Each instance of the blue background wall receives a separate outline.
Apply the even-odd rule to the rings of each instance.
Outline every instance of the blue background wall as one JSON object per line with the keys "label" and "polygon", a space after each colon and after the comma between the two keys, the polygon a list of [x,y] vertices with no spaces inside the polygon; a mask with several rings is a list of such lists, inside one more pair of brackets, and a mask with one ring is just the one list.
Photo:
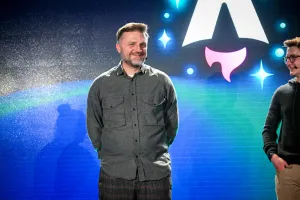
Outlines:
{"label": "blue background wall", "polygon": [[[261,133],[271,97],[276,88],[290,79],[289,74],[281,58],[274,56],[274,48],[281,45],[285,39],[297,36],[299,29],[296,19],[296,5],[285,10],[286,5],[298,4],[294,1],[252,0],[270,44],[254,40],[238,38],[226,5],[222,7],[212,40],[199,41],[185,48],[181,46],[197,1],[180,1],[178,9],[175,0],[153,1],[149,0],[139,1],[98,1],[94,0],[80,1],[47,1],[14,0],[1,2],[0,7],[0,46],[0,132],[0,199],[97,199],[97,185],[100,163],[87,135],[85,121],[87,92],[93,79],[119,62],[119,56],[115,49],[115,33],[120,26],[131,21],[148,23],[150,29],[149,54],[147,63],[168,73],[173,81],[177,91],[180,115],[180,128],[174,143],[170,149],[172,159],[173,199],[201,199],[205,200],[224,199],[275,199],[274,182],[275,171],[262,150],[262,138]],[[210,68],[204,59],[204,47],[210,47],[217,51],[236,51],[246,46],[248,54],[244,63],[232,73],[231,82],[226,81],[220,72],[220,64],[215,64]],[[273,75],[266,78],[262,89],[260,79],[251,75],[259,71],[261,60],[265,71]],[[159,39],[165,29],[171,39],[165,49]],[[280,21],[285,21],[288,26],[284,29],[277,28]],[[185,70],[190,67],[194,69],[194,74],[188,75]],[[163,18],[165,12],[170,12],[170,19]]]}

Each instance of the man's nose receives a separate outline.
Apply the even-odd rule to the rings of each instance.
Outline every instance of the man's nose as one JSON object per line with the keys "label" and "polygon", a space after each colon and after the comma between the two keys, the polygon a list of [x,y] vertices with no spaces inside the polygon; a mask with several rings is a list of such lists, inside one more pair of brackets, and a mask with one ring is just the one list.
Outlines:
{"label": "man's nose", "polygon": [[142,48],[138,46],[135,50],[138,52],[142,52]]}
{"label": "man's nose", "polygon": [[135,45],[135,51],[138,52],[142,52],[142,47],[138,45]]}

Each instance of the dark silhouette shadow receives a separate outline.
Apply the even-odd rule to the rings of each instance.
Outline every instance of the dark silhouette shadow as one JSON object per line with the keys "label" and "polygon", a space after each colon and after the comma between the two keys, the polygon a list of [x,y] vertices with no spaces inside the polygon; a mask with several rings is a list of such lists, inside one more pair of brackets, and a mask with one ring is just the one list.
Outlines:
{"label": "dark silhouette shadow", "polygon": [[36,161],[35,180],[35,199],[93,199],[97,198],[97,183],[99,170],[97,166],[97,163],[87,149],[81,146],[82,143],[86,135],[85,117],[83,112],[72,109],[69,104],[62,104],[57,109],[59,115],[56,122],[56,127],[54,140],[43,148],[38,156]]}

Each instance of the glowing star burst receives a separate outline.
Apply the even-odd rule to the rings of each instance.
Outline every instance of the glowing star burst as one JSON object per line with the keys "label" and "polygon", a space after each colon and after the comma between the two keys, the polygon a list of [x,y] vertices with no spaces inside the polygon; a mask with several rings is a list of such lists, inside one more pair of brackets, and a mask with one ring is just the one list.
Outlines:
{"label": "glowing star burst", "polygon": [[252,74],[251,76],[255,76],[260,79],[261,83],[261,86],[263,90],[263,87],[264,79],[269,76],[274,75],[269,73],[268,73],[264,71],[262,61],[261,61],[260,65],[260,69],[256,74]]}
{"label": "glowing star burst", "polygon": [[176,0],[176,5],[177,9],[178,9],[180,1],[181,0]]}
{"label": "glowing star burst", "polygon": [[165,29],[164,32],[160,38],[158,39],[163,43],[164,47],[165,49],[166,47],[166,46],[170,39],[171,41],[171,38],[167,35]]}

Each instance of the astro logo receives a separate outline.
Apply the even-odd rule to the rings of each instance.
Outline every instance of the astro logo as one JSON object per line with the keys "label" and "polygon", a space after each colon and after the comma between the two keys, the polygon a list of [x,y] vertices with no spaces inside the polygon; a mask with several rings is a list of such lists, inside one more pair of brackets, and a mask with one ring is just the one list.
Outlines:
{"label": "astro logo", "polygon": [[[269,43],[251,0],[198,0],[186,34],[182,46],[183,47],[192,43],[203,40],[212,39],[213,34],[215,29],[218,17],[223,3],[227,5],[230,14],[235,28],[239,38],[245,38],[257,40],[267,43]],[[234,52],[217,52],[210,49],[207,46],[205,49],[205,56],[206,60],[210,67],[211,67],[213,63],[218,62],[221,64],[222,72],[224,78],[230,83],[230,75],[233,70],[241,65],[244,61],[246,57],[247,51],[246,47]]]}

